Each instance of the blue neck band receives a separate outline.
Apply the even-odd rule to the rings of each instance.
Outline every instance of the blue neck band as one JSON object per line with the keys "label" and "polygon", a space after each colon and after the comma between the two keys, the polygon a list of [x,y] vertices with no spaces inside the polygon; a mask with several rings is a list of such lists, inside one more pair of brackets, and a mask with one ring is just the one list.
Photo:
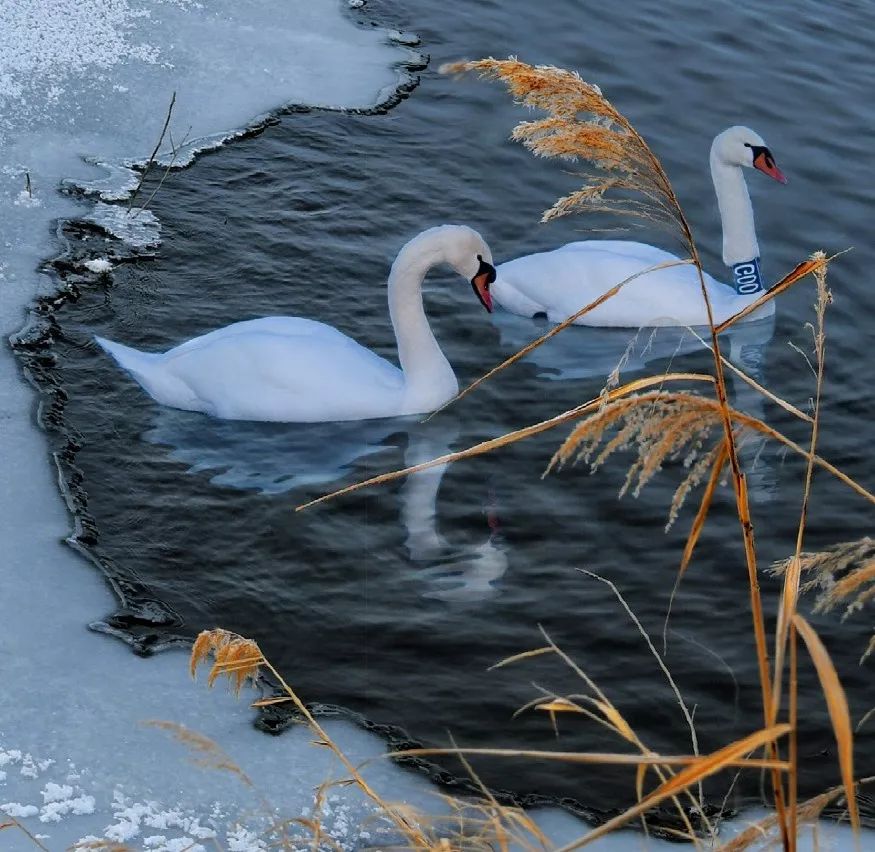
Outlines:
{"label": "blue neck band", "polygon": [[765,288],[763,283],[759,266],[759,257],[754,259],[733,265],[732,267],[732,284],[735,290],[738,295],[752,295],[764,291]]}

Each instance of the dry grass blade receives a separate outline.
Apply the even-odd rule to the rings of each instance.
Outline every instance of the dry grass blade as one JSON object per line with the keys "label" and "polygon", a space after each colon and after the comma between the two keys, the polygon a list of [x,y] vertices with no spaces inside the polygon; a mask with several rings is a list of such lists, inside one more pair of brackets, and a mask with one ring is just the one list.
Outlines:
{"label": "dry grass blade", "polygon": [[171,733],[177,741],[181,743],[198,756],[194,762],[199,766],[210,769],[229,772],[237,777],[245,784],[250,787],[254,786],[251,780],[241,767],[216,743],[209,738],[180,724],[158,720],[152,720],[141,723],[146,727],[156,728]]}
{"label": "dry grass blade", "polygon": [[624,739],[633,744],[640,745],[640,740],[626,720],[612,704],[594,698],[593,702],[605,718],[609,725]]}
{"label": "dry grass blade", "polygon": [[586,712],[581,706],[568,699],[557,697],[545,702],[538,703],[534,705],[534,709],[536,710],[554,713],[561,713],[566,712],[582,714]]}
{"label": "dry grass blade", "polygon": [[437,415],[469,394],[484,382],[513,364],[550,339],[565,330],[583,316],[595,309],[619,292],[628,283],[651,272],[675,266],[692,264],[692,260],[677,260],[652,266],[642,270],[616,284],[600,296],[555,326],[542,336],[534,340],[480,377],[471,383],[453,398],[426,417],[423,422],[427,422]]}
{"label": "dry grass blade", "polygon": [[663,648],[667,648],[667,632],[673,604],[681,582],[691,561],[692,556],[704,526],[719,481],[728,459],[728,450],[724,439],[719,446],[719,451],[711,466],[711,472],[703,493],[701,501],[686,541],[680,565],[670,597],[663,629]]}
{"label": "dry grass blade", "polygon": [[[695,756],[699,756],[698,740],[692,716],[673,677],[661,656],[658,652],[644,627],[613,582],[593,572],[583,569],[576,569],[582,573],[608,586],[635,625],[667,680],[673,692],[690,731],[691,742]],[[624,719],[623,723],[628,728]],[[700,802],[702,797],[700,791]]]}
{"label": "dry grass blade", "polygon": [[256,708],[291,702],[290,698],[286,696],[277,697],[268,699],[263,699],[255,701],[250,704],[251,707]]}
{"label": "dry grass blade", "polygon": [[605,400],[610,401],[644,388],[663,384],[668,381],[713,382],[713,377],[697,373],[674,373],[660,376],[642,378],[631,382],[549,419],[480,443],[465,450],[446,454],[427,462],[373,477],[322,496],[296,507],[296,512],[372,485],[382,484],[417,472],[489,452],[543,432],[578,418],[604,404]]}
{"label": "dry grass blade", "polygon": [[[824,254],[820,252],[812,256],[811,263],[819,264],[812,270],[817,283],[816,326],[814,330],[814,347],[817,366],[813,417],[809,453],[803,487],[803,495],[794,554],[785,573],[776,631],[775,662],[772,702],[773,722],[780,707],[784,659],[788,635],[797,604],[801,577],[800,561],[808,512],[814,468],[814,459],[819,433],[820,409],[825,363],[825,312],[832,299],[826,284],[826,263]],[[795,678],[795,672],[791,672],[791,677]]]}
{"label": "dry grass blade", "polygon": [[0,831],[11,828],[16,828],[26,835],[33,844],[44,852],[49,852],[48,848],[19,821],[16,817],[9,815],[1,811],[3,819],[10,820],[7,822],[0,823]]}
{"label": "dry grass blade", "polygon": [[517,654],[507,657],[489,667],[489,671],[509,665],[521,660],[543,655],[555,653],[552,646],[546,646]]}
{"label": "dry grass blade", "polygon": [[794,269],[778,282],[767,290],[763,295],[740,311],[715,326],[715,331],[718,335],[793,285],[806,276],[820,269],[824,269],[835,256],[826,258],[821,252],[815,257],[808,259],[798,264]]}
{"label": "dry grass blade", "polygon": [[[745,754],[749,753],[766,744],[772,743],[789,732],[790,725],[777,725],[756,732],[709,755],[699,758],[665,782],[638,803],[590,832],[581,838],[560,848],[557,852],[568,852],[589,844],[639,816],[666,799],[688,788],[699,781],[731,765]],[[637,762],[642,762],[643,757],[636,756]]]}
{"label": "dry grass blade", "polygon": [[847,699],[832,662],[818,635],[803,617],[797,614],[793,618],[794,626],[803,639],[814,663],[827,704],[838,747],[839,762],[847,803],[850,820],[859,843],[860,819],[854,786],[853,733]]}
{"label": "dry grass blade", "polygon": [[855,732],[859,732],[864,725],[875,715],[875,707],[868,710],[860,719],[855,727]]}
{"label": "dry grass blade", "polygon": [[[637,766],[641,764],[649,766],[675,766],[700,767],[705,759],[700,755],[662,755],[653,753],[637,754],[591,752],[560,752],[541,750],[486,748],[435,748],[408,749],[390,752],[386,756],[391,758],[417,756],[483,756],[505,758],[523,758],[533,760],[557,761],[571,764]],[[767,768],[785,771],[790,767],[787,761],[740,757],[743,751],[727,759],[719,768],[726,766],[763,769]],[[687,785],[683,785],[666,794],[667,797],[681,791]],[[689,784],[694,784],[699,779],[693,779]]]}

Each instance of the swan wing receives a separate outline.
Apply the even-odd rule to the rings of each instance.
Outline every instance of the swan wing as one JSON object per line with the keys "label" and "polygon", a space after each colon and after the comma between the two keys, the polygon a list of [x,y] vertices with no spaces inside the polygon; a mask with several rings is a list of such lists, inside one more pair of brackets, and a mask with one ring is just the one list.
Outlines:
{"label": "swan wing", "polygon": [[390,415],[403,391],[403,376],[398,368],[333,327],[311,320],[289,317],[270,317],[235,324],[186,342],[164,354],[160,367],[190,393],[189,400],[158,400],[166,403],[205,412],[221,418],[294,422],[361,419]]}

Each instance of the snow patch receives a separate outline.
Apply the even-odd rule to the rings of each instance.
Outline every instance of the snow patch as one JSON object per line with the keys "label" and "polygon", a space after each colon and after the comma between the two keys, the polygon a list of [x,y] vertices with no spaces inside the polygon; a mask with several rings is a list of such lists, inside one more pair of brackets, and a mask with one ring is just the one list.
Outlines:
{"label": "snow patch", "polygon": [[259,852],[268,848],[267,844],[253,833],[244,827],[240,826],[236,826],[231,832],[229,832],[226,839],[229,852]]}
{"label": "snow patch", "polygon": [[11,802],[0,805],[0,810],[10,817],[22,819],[34,816],[40,811],[35,805],[23,805]]}
{"label": "snow patch", "polygon": [[43,206],[42,200],[37,196],[32,194],[32,191],[28,191],[27,189],[23,189],[18,193],[13,202],[14,206],[35,207],[39,207]]}
{"label": "snow patch", "polygon": [[90,260],[84,262],[84,267],[96,274],[104,274],[109,272],[112,270],[113,266],[111,262],[104,258],[99,258]]}

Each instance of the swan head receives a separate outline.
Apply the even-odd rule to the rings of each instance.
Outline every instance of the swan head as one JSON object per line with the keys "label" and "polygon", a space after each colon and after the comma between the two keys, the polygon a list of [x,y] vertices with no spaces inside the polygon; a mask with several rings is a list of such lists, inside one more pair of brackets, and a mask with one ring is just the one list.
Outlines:
{"label": "swan head", "polygon": [[446,239],[444,245],[445,260],[456,272],[470,281],[476,295],[485,309],[491,313],[493,309],[493,302],[489,287],[497,279],[491,251],[483,238],[478,232],[467,226],[445,226]]}
{"label": "swan head", "polygon": [[714,140],[711,151],[712,159],[716,159],[726,165],[755,168],[782,184],[787,184],[787,179],[777,166],[773,155],[760,135],[745,126],[736,125],[720,133]]}

